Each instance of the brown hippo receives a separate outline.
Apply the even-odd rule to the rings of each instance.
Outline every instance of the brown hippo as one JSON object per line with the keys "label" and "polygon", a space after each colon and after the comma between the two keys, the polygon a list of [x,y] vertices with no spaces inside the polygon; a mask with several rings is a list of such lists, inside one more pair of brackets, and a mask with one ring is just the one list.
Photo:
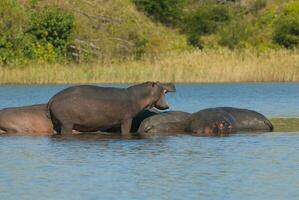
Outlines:
{"label": "brown hippo", "polygon": [[130,134],[132,119],[140,112],[146,109],[155,107],[161,110],[168,109],[169,107],[165,99],[165,93],[170,92],[175,92],[175,86],[172,84],[161,84],[157,82],[148,82],[125,88],[100,87],[91,85],[83,85],[70,87],[59,92],[50,99],[47,106],[49,116],[50,116],[54,125],[54,129],[59,133],[66,134],[71,134],[73,129],[82,132],[92,132],[120,126],[122,135],[128,136]]}
{"label": "brown hippo", "polygon": [[190,132],[200,136],[226,136],[236,131],[236,123],[234,117],[228,113],[220,109],[210,108],[209,108],[197,112],[192,114],[190,117],[190,122],[188,130]]}
{"label": "brown hippo", "polygon": [[53,134],[53,126],[51,120],[47,116],[47,108],[46,104],[39,104],[41,105],[23,106],[25,107],[6,108],[0,111],[0,134],[9,134],[28,135],[45,136]]}
{"label": "brown hippo", "polygon": [[166,112],[154,115],[150,117],[143,120],[139,127],[138,132],[141,136],[146,136],[144,137],[162,135],[167,135],[181,133],[185,133],[187,126],[188,128],[190,113],[178,111],[169,111],[171,112]]}
{"label": "brown hippo", "polygon": [[261,131],[259,132],[267,131],[271,131],[275,130],[271,122],[263,115],[255,111],[251,110],[238,108],[230,107],[219,107],[214,109],[222,110],[230,114],[234,117],[236,125],[236,129],[239,131],[247,131],[245,132],[252,131]]}

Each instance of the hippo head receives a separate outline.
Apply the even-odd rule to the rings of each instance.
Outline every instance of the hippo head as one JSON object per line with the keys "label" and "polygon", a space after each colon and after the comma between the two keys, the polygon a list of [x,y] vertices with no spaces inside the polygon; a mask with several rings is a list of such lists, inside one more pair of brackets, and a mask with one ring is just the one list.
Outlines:
{"label": "hippo head", "polygon": [[164,110],[169,108],[169,106],[165,98],[165,94],[169,92],[175,92],[176,90],[176,89],[174,85],[169,83],[167,84],[162,84],[158,82],[152,82],[151,85],[152,87],[151,92],[151,96],[153,100],[152,106],[150,107],[154,107],[160,110]]}
{"label": "hippo head", "polygon": [[213,124],[212,127],[211,132],[212,130],[212,135],[217,136],[225,136],[229,135],[232,131],[233,127],[232,124],[225,120],[221,121],[218,121]]}
{"label": "hippo head", "polygon": [[166,84],[162,84],[158,82],[153,82],[150,81],[137,85],[132,86],[128,88],[131,92],[135,99],[138,103],[141,109],[149,109],[154,107],[161,110],[164,110],[169,108],[169,106],[166,101],[165,96],[166,93],[171,92],[175,92],[176,90],[175,86],[174,85],[170,83]]}

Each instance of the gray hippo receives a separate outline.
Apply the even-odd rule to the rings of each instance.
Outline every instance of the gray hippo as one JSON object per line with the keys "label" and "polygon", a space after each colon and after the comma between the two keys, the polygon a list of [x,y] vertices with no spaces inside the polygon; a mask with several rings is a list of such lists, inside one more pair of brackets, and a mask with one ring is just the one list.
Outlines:
{"label": "gray hippo", "polygon": [[214,108],[209,108],[197,112],[192,114],[191,113],[189,125],[187,131],[200,136],[226,136],[232,133],[236,132],[236,122],[233,116],[230,114],[220,109]]}
{"label": "gray hippo", "polygon": [[181,133],[185,133],[187,126],[188,128],[190,113],[178,111],[168,111],[170,112],[165,112],[158,114],[152,116],[143,120],[139,127],[138,132],[141,136],[146,136],[165,135]]}
{"label": "gray hippo", "polygon": [[[139,113],[133,118],[132,123],[131,129],[131,133],[136,133],[138,130],[140,126],[140,125],[145,119],[157,114],[161,113],[161,112],[155,109],[151,109],[147,110],[144,110]],[[109,133],[120,133],[121,131],[121,127],[119,126],[120,127],[115,127],[104,130],[102,131]]]}
{"label": "gray hippo", "polygon": [[176,90],[174,84],[161,84],[157,82],[147,82],[126,88],[98,87],[99,86],[85,85],[75,86],[62,90],[50,99],[47,106],[49,116],[50,116],[54,125],[54,129],[61,134],[71,134],[73,129],[80,132],[92,132],[120,126],[122,135],[127,136],[130,134],[132,119],[140,112],[154,107],[161,110],[168,109],[169,107],[165,99],[165,93],[170,92],[175,92]]}
{"label": "gray hippo", "polygon": [[27,106],[11,108],[6,108],[0,111],[0,134],[8,134],[29,135],[34,135],[47,136],[53,134],[53,126],[51,120],[47,116],[47,108],[46,104],[41,104],[37,105]]}
{"label": "gray hippo", "polygon": [[263,115],[255,111],[251,110],[238,108],[230,107],[219,107],[214,109],[222,110],[230,114],[234,117],[236,125],[236,129],[239,131],[271,131],[275,130],[271,122]]}

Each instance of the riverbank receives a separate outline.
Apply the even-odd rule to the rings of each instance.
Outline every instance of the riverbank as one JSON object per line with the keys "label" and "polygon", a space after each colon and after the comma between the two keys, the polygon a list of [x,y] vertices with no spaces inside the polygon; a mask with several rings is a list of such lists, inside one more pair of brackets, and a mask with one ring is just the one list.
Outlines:
{"label": "riverbank", "polygon": [[238,51],[232,51],[224,49],[214,50],[208,49],[203,51],[198,50],[176,54],[172,54],[154,58],[148,58],[138,61],[135,60],[122,62],[116,62],[108,61],[99,63],[83,64],[30,64],[25,66],[13,67],[0,67],[0,84],[31,84],[76,83],[134,83],[143,82],[149,80],[157,80],[163,82],[190,83],[212,83],[216,82],[220,83],[231,82],[299,82],[299,55],[298,51],[282,50],[273,50],[260,54],[255,51],[248,50]]}
{"label": "riverbank", "polygon": [[274,118],[269,120],[274,124],[274,131],[277,132],[299,132],[299,118]]}

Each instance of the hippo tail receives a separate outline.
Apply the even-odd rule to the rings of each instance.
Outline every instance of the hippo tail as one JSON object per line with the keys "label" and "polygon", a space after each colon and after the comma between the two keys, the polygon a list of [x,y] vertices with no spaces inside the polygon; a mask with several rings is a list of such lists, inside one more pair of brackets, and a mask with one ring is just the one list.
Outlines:
{"label": "hippo tail", "polygon": [[263,122],[270,128],[268,129],[272,132],[274,130],[274,126],[273,125],[270,121],[270,120],[267,119]]}

